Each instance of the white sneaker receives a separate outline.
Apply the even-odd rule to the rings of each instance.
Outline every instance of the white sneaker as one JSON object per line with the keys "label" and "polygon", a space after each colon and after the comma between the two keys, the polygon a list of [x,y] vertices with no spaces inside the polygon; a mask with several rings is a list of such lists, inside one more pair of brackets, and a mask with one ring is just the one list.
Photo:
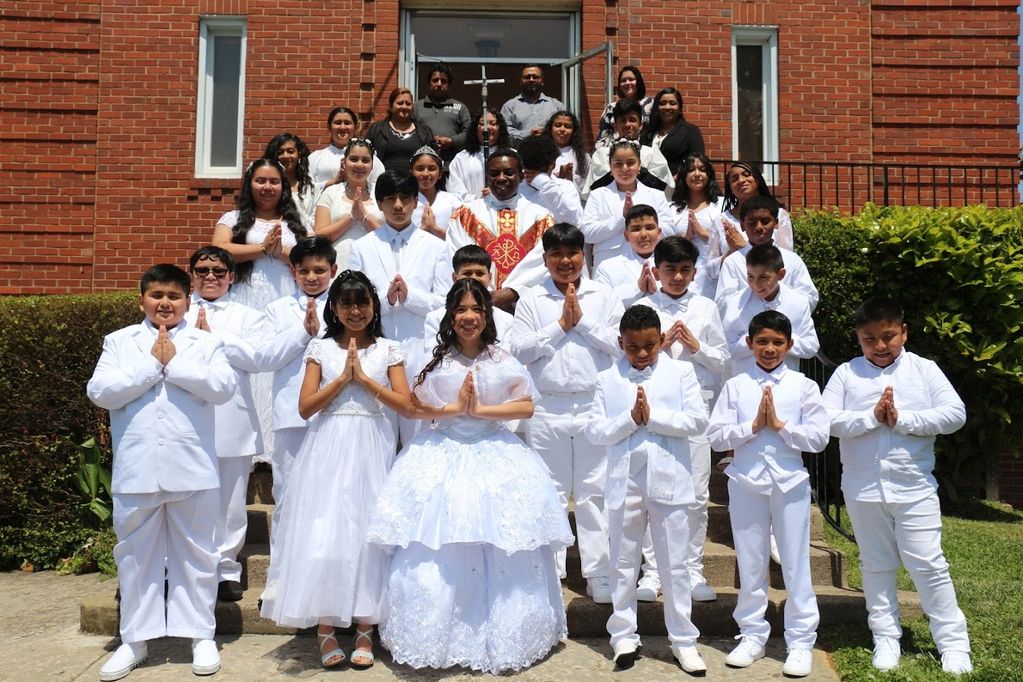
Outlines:
{"label": "white sneaker", "polygon": [[770,536],[770,556],[773,561],[780,566],[781,564],[781,559],[780,554],[774,533],[772,529]]}
{"label": "white sneaker", "polygon": [[106,661],[101,668],[99,675],[100,682],[111,682],[124,678],[135,668],[144,664],[148,652],[146,641],[132,643],[123,643],[118,648]]}
{"label": "white sneaker", "polygon": [[629,669],[633,666],[638,655],[639,643],[634,640],[621,640],[613,648],[614,650],[613,661],[616,667],[620,669]]}
{"label": "white sneaker", "polygon": [[701,674],[706,673],[707,669],[706,665],[696,647],[673,647],[673,653],[684,671],[691,674]]}
{"label": "white sneaker", "polygon": [[899,639],[892,637],[881,636],[874,638],[874,650],[872,663],[874,668],[880,671],[890,671],[899,665],[901,655]]}
{"label": "white sneaker", "polygon": [[942,653],[942,668],[945,672],[956,676],[972,672],[973,668],[969,653],[958,651],[946,651]]}
{"label": "white sneaker", "polygon": [[610,604],[612,600],[612,593],[609,579],[605,576],[598,576],[596,577],[588,578],[586,591],[588,595],[594,603],[603,604]]}
{"label": "white sneaker", "polygon": [[789,651],[782,669],[783,675],[791,677],[805,677],[811,674],[812,668],[812,650],[808,648],[792,648]]}
{"label": "white sneaker", "polygon": [[697,602],[709,602],[717,600],[717,594],[706,582],[701,580],[700,582],[693,582],[691,589],[691,600]]}
{"label": "white sneaker", "polygon": [[730,667],[743,668],[749,667],[757,660],[764,657],[766,652],[763,646],[746,637],[740,637],[741,641],[728,655],[725,660],[726,665]]}
{"label": "white sneaker", "polygon": [[215,674],[221,669],[221,659],[214,639],[192,639],[192,651],[193,657],[192,670],[195,675],[202,676]]}
{"label": "white sneaker", "polygon": [[661,590],[661,583],[658,576],[654,574],[645,574],[638,582],[636,593],[636,597],[639,601],[650,602],[655,602]]}

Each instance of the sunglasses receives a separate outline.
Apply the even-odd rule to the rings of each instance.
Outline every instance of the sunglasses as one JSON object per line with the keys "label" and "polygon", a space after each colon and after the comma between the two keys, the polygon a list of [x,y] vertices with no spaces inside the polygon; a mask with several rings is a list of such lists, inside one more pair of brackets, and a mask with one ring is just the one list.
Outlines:
{"label": "sunglasses", "polygon": [[198,266],[193,269],[194,276],[205,277],[212,273],[217,279],[221,279],[227,276],[229,270],[224,267],[218,267]]}

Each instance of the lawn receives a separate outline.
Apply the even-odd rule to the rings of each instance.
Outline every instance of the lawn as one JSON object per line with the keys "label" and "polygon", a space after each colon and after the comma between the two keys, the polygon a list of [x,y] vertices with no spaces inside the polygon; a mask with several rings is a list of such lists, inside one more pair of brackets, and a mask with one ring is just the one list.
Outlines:
{"label": "lawn", "polygon": [[[865,623],[854,627],[829,626],[822,624],[819,643],[830,653],[843,680],[862,681],[974,680],[1015,682],[1023,679],[1023,514],[1005,505],[980,501],[964,501],[955,508],[944,511],[943,545],[951,570],[960,606],[966,615],[971,639],[974,674],[958,678],[947,676],[941,671],[940,658],[932,640],[926,618],[903,619],[902,662],[896,670],[886,674],[874,670],[871,664],[871,639]],[[845,553],[849,586],[861,588],[857,547],[825,524],[827,541]],[[899,588],[913,590],[913,585],[903,568],[899,571]]]}

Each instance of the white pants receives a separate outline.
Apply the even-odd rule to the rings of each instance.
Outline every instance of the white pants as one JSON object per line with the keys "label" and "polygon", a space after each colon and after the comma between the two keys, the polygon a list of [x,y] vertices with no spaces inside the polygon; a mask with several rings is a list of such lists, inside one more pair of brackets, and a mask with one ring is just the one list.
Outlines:
{"label": "white pants", "polygon": [[864,591],[868,615],[868,625],[874,636],[901,638],[896,581],[896,574],[900,558],[911,576],[930,624],[930,630],[939,652],[953,651],[970,652],[966,619],[958,605],[947,562],[941,548],[941,518],[939,500],[935,492],[921,500],[909,503],[864,502],[846,498],[846,504],[859,547]]}
{"label": "white pants", "polygon": [[[586,415],[593,398],[592,392],[569,394],[545,394],[537,404],[532,418],[526,422],[526,444],[540,455],[550,470],[567,514],[569,496],[573,497],[582,576],[586,578],[609,576],[607,521],[603,510],[603,499],[607,470],[606,452],[604,448],[595,446],[582,434]],[[565,551],[561,550],[557,557],[559,575],[565,576]]]}
{"label": "white pants", "polygon": [[237,557],[245,542],[247,527],[247,513],[246,504],[248,481],[252,466],[252,456],[218,458],[218,466],[220,482],[219,497],[219,513],[217,522],[215,539],[220,558],[217,572],[219,581],[241,581],[241,564],[237,561]]}
{"label": "white pants", "polygon": [[[703,558],[708,526],[709,481],[711,470],[711,447],[706,439],[696,440],[690,439],[689,444],[690,448],[692,477],[696,502],[691,505],[684,505],[688,519],[689,537],[689,550],[686,556],[691,585],[697,585],[706,582],[703,575]],[[643,575],[659,573],[649,527],[644,535],[643,548]]]}
{"label": "white pants", "polygon": [[610,533],[610,553],[613,614],[606,624],[612,647],[623,641],[633,641],[638,647],[636,583],[641,557],[640,546],[645,530],[651,535],[664,597],[664,619],[672,648],[695,646],[700,633],[691,621],[691,596],[688,563],[689,545],[687,508],[682,505],[664,505],[648,498],[645,493],[646,465],[639,470],[630,476],[623,507],[607,510]]}
{"label": "white pants", "polygon": [[770,534],[773,527],[781,559],[782,572],[787,592],[784,617],[785,638],[788,648],[812,648],[815,642],[819,616],[816,598],[812,585],[809,556],[809,523],[810,489],[808,481],[803,481],[784,494],[775,485],[765,494],[731,479],[728,483],[729,509],[740,582],[740,588],[734,615],[741,635],[763,645],[770,635],[770,625],[765,618],[768,600],[770,549]]}
{"label": "white pants", "polygon": [[271,456],[272,476],[272,493],[275,503],[271,518],[271,531],[270,542],[272,555],[275,542],[275,531],[278,526],[282,509],[282,503],[286,494],[288,477],[303,439],[307,431],[307,427],[297,427],[278,430],[274,432],[274,448]]}
{"label": "white pants", "polygon": [[[114,549],[120,589],[120,629],[122,641],[126,643],[140,642],[165,636],[192,638],[213,638],[216,627],[214,609],[216,600],[218,555],[214,538],[218,506],[218,489],[196,491],[144,493],[114,493],[113,498],[113,526],[119,541]],[[165,578],[169,589],[165,600]]]}

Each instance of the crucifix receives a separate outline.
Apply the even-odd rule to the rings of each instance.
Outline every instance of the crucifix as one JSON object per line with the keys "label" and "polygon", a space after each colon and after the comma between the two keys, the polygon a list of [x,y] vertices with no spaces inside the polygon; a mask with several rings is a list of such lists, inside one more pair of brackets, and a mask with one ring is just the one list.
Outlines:
{"label": "crucifix", "polygon": [[[482,112],[480,120],[482,126],[483,136],[483,161],[484,175],[486,175],[486,171],[489,153],[489,129],[487,125],[487,118],[488,108],[487,101],[489,84],[497,84],[506,82],[503,78],[499,79],[488,79],[486,73],[486,66],[481,64],[481,79],[477,80],[466,80],[463,84],[470,85],[481,85],[482,107]],[[475,135],[475,130],[470,132]]]}

